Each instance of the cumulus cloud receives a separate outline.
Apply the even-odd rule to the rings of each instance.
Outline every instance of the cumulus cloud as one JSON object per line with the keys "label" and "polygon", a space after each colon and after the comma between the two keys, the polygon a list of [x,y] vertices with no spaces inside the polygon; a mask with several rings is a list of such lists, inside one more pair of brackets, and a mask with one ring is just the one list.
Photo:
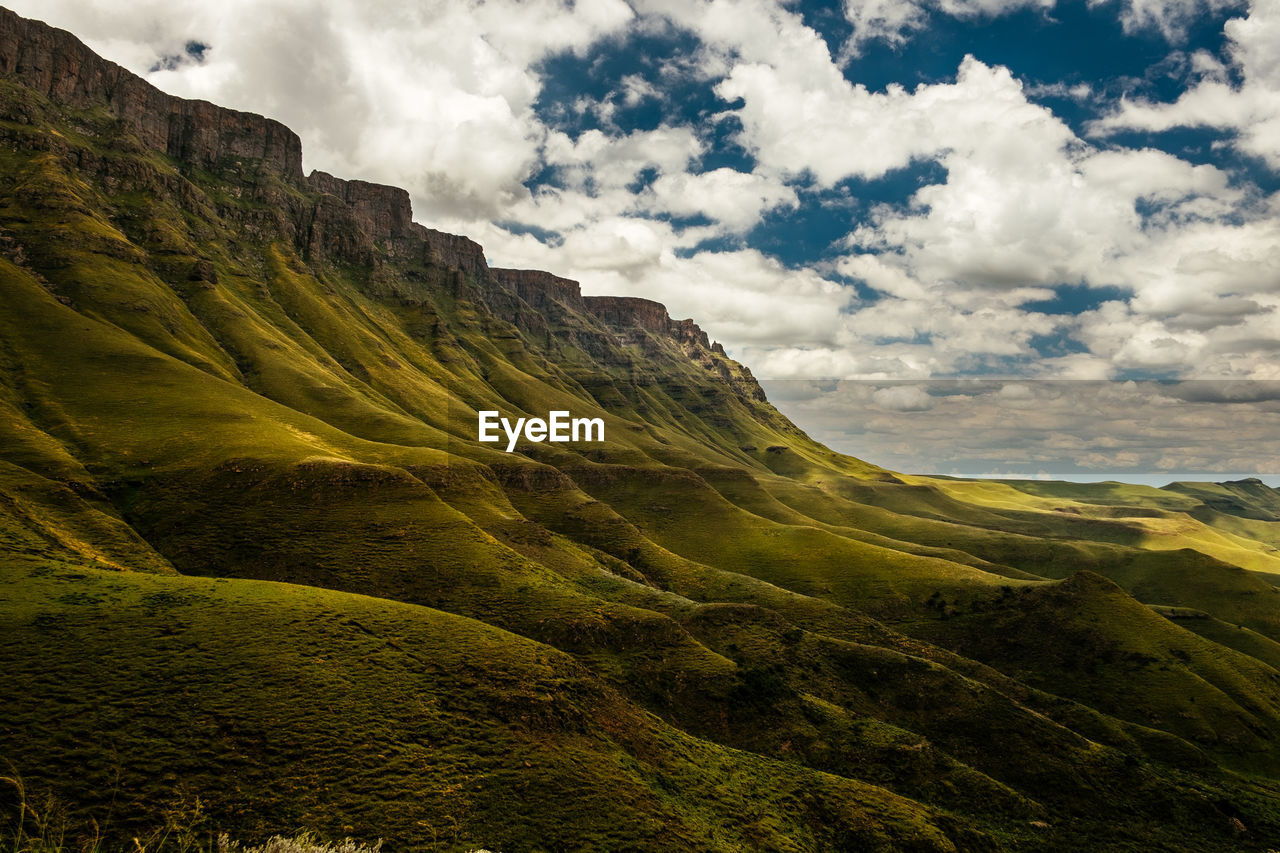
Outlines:
{"label": "cumulus cloud", "polygon": [[[946,169],[946,181],[921,188],[905,208],[883,207],[850,233],[847,243],[854,252],[836,264],[840,273],[863,281],[888,297],[851,317],[847,328],[861,340],[931,338],[930,367],[947,373],[979,366],[973,356],[1015,357],[1032,355],[1031,339],[1055,330],[1047,317],[1018,309],[1019,304],[1045,297],[1044,287],[1066,283],[1137,288],[1156,300],[1160,288],[1185,288],[1189,275],[1179,271],[1194,247],[1178,248],[1187,224],[1233,212],[1239,194],[1230,188],[1227,176],[1213,166],[1195,166],[1156,150],[1099,150],[1085,143],[1046,108],[1032,103],[1008,70],[967,57],[952,82],[874,93],[835,74],[815,78],[763,62],[735,66],[718,88],[724,97],[741,98],[742,139],[764,167],[791,176],[801,174],[828,188],[848,178],[876,179],[921,160],[934,160]],[[1186,367],[1200,352],[1192,346],[1166,350],[1159,364],[1173,370]],[[1247,254],[1267,244],[1220,226],[1218,236]],[[1117,362],[1121,368],[1145,363],[1136,353]],[[1210,297],[1235,298],[1235,293],[1210,291]],[[1148,251],[1155,237],[1165,255]],[[920,362],[903,353],[904,362]]]}
{"label": "cumulus cloud", "polygon": [[933,407],[932,397],[915,385],[901,385],[881,388],[874,391],[871,396],[871,400],[878,406],[886,410],[904,412],[914,412],[927,411]]}
{"label": "cumulus cloud", "polygon": [[781,207],[795,208],[799,203],[795,191],[778,180],[754,173],[743,173],[726,167],[698,174],[678,173],[661,175],[642,196],[642,204],[652,210],[682,216],[704,216],[734,232],[744,231],[759,222],[764,212]]}
{"label": "cumulus cloud", "polygon": [[1092,130],[1102,136],[1125,130],[1164,131],[1180,127],[1208,127],[1232,131],[1236,135],[1230,143],[1243,152],[1261,158],[1273,169],[1280,168],[1280,0],[1252,0],[1246,16],[1229,20],[1224,27],[1230,59],[1243,82],[1234,86],[1205,59],[1200,62],[1206,69],[1205,78],[1197,85],[1185,91],[1174,102],[1160,102],[1144,99],[1125,101],[1109,114],[1093,123]]}
{"label": "cumulus cloud", "polygon": [[[1215,346],[1207,331],[1257,319],[1262,304],[1249,295],[1275,288],[1275,246],[1271,209],[1249,209],[1226,173],[1211,165],[1195,165],[1155,149],[1101,149],[1079,138],[1048,109],[1032,102],[1008,70],[967,57],[952,82],[874,92],[835,75],[815,81],[763,62],[735,66],[720,85],[722,95],[742,99],[743,139],[763,166],[791,176],[801,172],[823,187],[851,178],[878,179],[919,160],[932,160],[945,168],[945,180],[919,188],[905,206],[881,206],[846,238],[851,252],[836,263],[836,270],[879,291],[885,297],[851,315],[845,324],[853,345],[874,343],[881,364],[892,354],[914,375],[989,368],[1000,359],[1029,358],[1035,337],[1061,331],[1072,335],[1118,370],[1184,372],[1202,367]],[[1080,315],[1067,323],[1019,306],[1052,296],[1051,288],[1064,282],[1132,290],[1134,299]],[[801,357],[768,360],[771,365],[804,369],[819,360],[808,351]],[[853,367],[857,360],[832,354],[825,361]],[[1056,364],[1073,373],[1086,365],[1076,359]],[[1087,363],[1092,376],[1100,372],[1097,360]]]}
{"label": "cumulus cloud", "polygon": [[[1186,37],[1188,29],[1198,17],[1207,14],[1214,14],[1243,5],[1242,0],[1126,0],[1121,5],[1120,20],[1126,32],[1149,30],[1160,32],[1169,42],[1179,42]],[[1089,0],[1089,6],[1103,6],[1109,0]]]}
{"label": "cumulus cloud", "polygon": [[958,18],[991,18],[1028,8],[1048,10],[1056,6],[1056,0],[844,0],[844,15],[855,31],[844,47],[843,53],[846,57],[858,55],[866,42],[878,40],[894,45],[901,45],[928,25],[931,14],[943,14]]}
{"label": "cumulus cloud", "polygon": [[[718,234],[741,233],[759,222],[765,212],[780,207],[795,207],[798,203],[795,191],[776,178],[722,167],[701,173],[689,170],[704,148],[693,128],[663,126],[653,130],[608,135],[595,128],[572,138],[560,131],[549,131],[543,151],[543,164],[556,170],[561,186],[544,188],[537,194],[523,198],[506,208],[508,217],[564,232],[578,229],[599,219],[622,213],[651,217],[702,218],[707,228],[693,232],[700,238]],[[644,173],[651,172],[654,179],[640,190],[634,186]]]}
{"label": "cumulus cloud", "polygon": [[[844,15],[854,29],[841,54],[845,57],[858,56],[866,43],[875,40],[899,47],[928,27],[934,17],[943,15],[965,20],[994,18],[1028,9],[1049,13],[1057,6],[1057,0],[844,0]],[[1117,3],[1110,0],[1087,0],[1090,7],[1114,6],[1126,33],[1158,32],[1170,43],[1180,43],[1185,39],[1189,28],[1200,15],[1214,14],[1243,5],[1243,0],[1123,0]]]}

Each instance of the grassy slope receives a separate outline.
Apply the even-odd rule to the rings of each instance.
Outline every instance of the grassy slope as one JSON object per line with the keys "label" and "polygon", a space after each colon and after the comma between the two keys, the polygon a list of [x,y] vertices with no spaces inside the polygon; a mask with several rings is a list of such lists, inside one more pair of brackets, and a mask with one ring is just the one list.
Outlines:
{"label": "grassy slope", "polygon": [[1081,573],[1055,586],[1018,589],[980,608],[930,623],[923,632],[1032,685],[1049,688],[1062,695],[1085,699],[1095,708],[1128,720],[1172,732],[1246,769],[1274,773],[1268,746],[1280,733],[1274,723],[1280,700],[1280,672],[1267,663],[1176,627],[1175,623],[1138,604],[1113,582],[1091,573]]}
{"label": "grassy slope", "polygon": [[439,841],[446,849],[631,848],[732,851],[751,845],[786,850],[857,846],[861,849],[951,850],[965,829],[885,790],[692,739],[628,704],[567,655],[462,617],[379,599],[265,582],[167,578],[6,561],[0,575],[0,662],[6,730],[21,729],[28,737],[9,743],[8,759],[29,769],[28,785],[50,784],[83,807],[114,814],[114,831],[140,831],[156,804],[198,794],[217,824],[255,838],[290,825],[336,836],[374,827],[393,845]]}
{"label": "grassy slope", "polygon": [[[267,176],[243,193],[133,145],[104,114],[65,116],[28,92],[6,84],[0,220],[10,247],[0,265],[0,447],[0,537],[21,591],[5,624],[21,715],[50,678],[70,678],[90,704],[96,693],[154,698],[155,671],[113,666],[109,685],[82,681],[75,664],[90,647],[168,667],[162,632],[173,628],[228,662],[235,689],[217,699],[213,683],[194,681],[186,702],[263,703],[251,673],[310,649],[339,669],[325,697],[338,716],[377,718],[376,703],[341,692],[371,678],[363,652],[327,614],[341,613],[383,636],[477,637],[472,668],[510,663],[521,680],[531,656],[575,669],[545,691],[577,708],[539,740],[546,777],[523,767],[492,724],[481,734],[448,716],[419,740],[470,743],[507,798],[532,784],[545,812],[511,827],[525,842],[609,831],[612,808],[629,843],[741,846],[750,832],[813,849],[824,825],[865,826],[870,838],[910,832],[932,839],[926,804],[963,811],[998,838],[1036,837],[1027,820],[1048,818],[1062,842],[1142,846],[1152,836],[1195,850],[1237,840],[1226,818],[1270,826],[1272,796],[1212,767],[1179,693],[1208,678],[1227,697],[1213,712],[1257,724],[1216,758],[1241,767],[1270,769],[1275,718],[1264,643],[1216,645],[1127,601],[1109,615],[1126,638],[1171,631],[1170,646],[1214,658],[1213,668],[1176,666],[1130,705],[1056,661],[1031,669],[1014,656],[989,661],[1048,692],[889,629],[874,616],[969,654],[970,639],[939,618],[1000,596],[1025,603],[1028,643],[1044,643],[1059,626],[1030,620],[1037,599],[1001,593],[1089,567],[1121,580],[1143,601],[1197,608],[1276,636],[1280,611],[1261,580],[1207,554],[1225,544],[1261,555],[1247,529],[1184,537],[1196,553],[1154,553],[1137,517],[1061,513],[1088,500],[950,481],[902,478],[818,446],[748,392],[742,369],[707,349],[658,333],[613,329],[563,304],[535,312],[495,284],[387,255],[376,267],[307,257],[287,236],[286,212],[310,197]],[[340,831],[427,833],[371,802],[406,784],[404,772],[380,774],[365,751],[335,745],[335,719],[294,703],[255,730],[286,739],[289,714],[314,722],[313,743],[256,754],[289,783],[268,811]],[[509,456],[472,440],[476,408],[533,414],[560,407],[609,419],[604,446],[528,446]],[[91,749],[90,727],[29,739],[27,717],[6,720],[8,751],[67,762]],[[189,730],[152,722],[143,741],[192,769],[210,757]],[[561,725],[600,709],[654,733],[644,757],[615,731]],[[302,747],[323,752],[346,805],[321,807]],[[200,606],[134,606],[166,585],[210,595]],[[457,691],[482,704],[505,702],[461,664]],[[444,763],[422,797],[471,797]],[[230,623],[264,651],[246,662],[212,628]],[[462,817],[401,806],[413,820],[462,833]],[[386,645],[377,659],[412,682],[416,657]],[[409,730],[397,732],[393,753],[436,766]],[[568,737],[585,738],[571,769],[544,754]],[[553,795],[602,778],[618,781],[582,801]],[[79,632],[50,645],[67,656],[41,660],[51,623]],[[471,824],[493,832],[503,825],[495,798]],[[106,577],[69,565],[145,569],[155,575]],[[1194,510],[1194,499],[1165,492],[1161,512]],[[898,801],[848,780],[874,780],[919,802]],[[285,677],[293,689],[319,676],[311,665]],[[84,596],[43,593],[54,583],[84,587]],[[678,784],[645,768],[644,761],[669,764]],[[282,612],[298,608],[312,614],[290,627]],[[239,578],[310,584],[304,591]],[[48,699],[72,707],[74,690]],[[875,803],[846,813],[842,801]]]}

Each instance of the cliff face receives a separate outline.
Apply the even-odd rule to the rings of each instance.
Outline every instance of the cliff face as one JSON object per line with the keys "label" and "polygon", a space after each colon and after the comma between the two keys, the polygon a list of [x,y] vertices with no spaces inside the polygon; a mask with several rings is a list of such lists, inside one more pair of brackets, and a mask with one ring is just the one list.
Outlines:
{"label": "cliff face", "polygon": [[[437,231],[413,222],[410,195],[402,188],[358,180],[345,180],[317,170],[304,177],[300,138],[282,123],[261,116],[168,95],[118,65],[100,57],[72,35],[0,8],[0,76],[14,80],[58,103],[76,109],[105,105],[144,146],[161,152],[181,163],[241,181],[274,209],[275,221],[265,226],[286,233],[310,259],[328,258],[376,266],[381,257],[453,269],[475,280],[499,313],[524,328],[545,326],[532,312],[545,312],[557,304],[570,311],[589,311],[624,341],[638,328],[726,356],[692,320],[673,321],[662,304],[635,297],[582,297],[578,283],[541,270],[489,269],[481,246],[466,237]],[[264,184],[273,177],[314,197],[310,203],[301,205]]]}
{"label": "cliff face", "polygon": [[[542,271],[488,269],[482,246],[465,237],[433,230],[413,222],[410,197],[405,189],[358,180],[345,180],[318,170],[303,177],[301,139],[282,123],[261,116],[168,95],[116,64],[100,57],[72,35],[0,8],[0,75],[32,89],[59,104],[78,109],[104,105],[146,146],[189,166],[244,180],[268,195],[263,200],[292,213],[282,227],[310,257],[374,263],[380,251],[394,258],[455,269],[478,280],[483,289],[498,290],[498,301],[511,294],[534,309],[544,310],[554,301],[575,311],[586,308],[623,336],[635,326],[709,348],[707,337],[691,320],[672,322],[662,304],[638,298],[592,297],[584,301],[577,283]],[[267,176],[320,197],[302,208],[260,187]]]}
{"label": "cliff face", "polygon": [[[225,183],[234,197],[253,204],[217,204],[218,214],[234,221],[241,234],[263,242],[286,241],[310,264],[350,264],[367,271],[365,287],[372,295],[423,310],[440,293],[484,303],[491,317],[514,326],[531,340],[561,352],[584,352],[595,365],[631,375],[626,381],[653,381],[653,376],[693,367],[749,403],[768,402],[749,370],[733,362],[692,319],[673,320],[661,303],[634,297],[583,297],[578,283],[540,270],[490,269],[481,246],[467,237],[434,230],[413,221],[410,194],[402,188],[342,178],[317,170],[303,176],[300,139],[284,125],[265,117],[167,95],[121,67],[99,57],[73,36],[0,8],[0,77],[41,94],[64,110],[108,110],[121,124],[104,130],[121,136],[116,143],[162,152],[195,181],[194,169]],[[208,215],[207,203],[187,182],[141,158],[113,157],[58,136],[0,129],[0,139],[15,147],[44,147],[114,189],[181,196],[187,209]],[[202,283],[215,274],[207,262],[181,260],[183,278]],[[20,99],[12,100],[4,118],[21,125],[38,121]],[[632,351],[620,347],[637,347],[647,367],[639,369]],[[598,384],[600,377],[584,374],[578,381]],[[501,337],[510,332],[491,327],[487,333]],[[760,417],[776,417],[770,406]]]}
{"label": "cliff face", "polygon": [[412,223],[412,209],[408,192],[399,188],[357,180],[346,180],[337,178],[327,173],[316,170],[307,177],[307,185],[315,191],[335,197],[345,203],[354,218],[363,230],[376,240],[406,237],[409,233]]}
{"label": "cliff face", "polygon": [[279,122],[253,114],[231,110],[202,101],[193,101],[167,95],[123,68],[100,57],[68,33],[19,16],[0,7],[0,75],[11,78],[59,103],[76,108],[106,105],[143,144],[193,166],[221,172],[240,169],[246,160],[289,181],[302,180],[301,142],[298,136]]}
{"label": "cliff face", "polygon": [[648,331],[665,333],[669,330],[671,321],[664,305],[651,300],[635,297],[588,297],[587,306],[589,310],[607,324],[616,328],[624,328],[637,327]]}
{"label": "cliff face", "polygon": [[499,283],[513,290],[525,301],[536,308],[543,309],[549,307],[550,303],[556,302],[575,310],[581,310],[586,307],[579,283],[544,271],[493,268],[489,271]]}
{"label": "cliff face", "polygon": [[670,317],[665,306],[652,300],[636,297],[592,296],[585,298],[586,308],[610,327],[623,332],[637,328],[672,337],[679,341],[723,354],[725,350],[717,343],[713,345],[705,332],[691,319],[675,320]]}

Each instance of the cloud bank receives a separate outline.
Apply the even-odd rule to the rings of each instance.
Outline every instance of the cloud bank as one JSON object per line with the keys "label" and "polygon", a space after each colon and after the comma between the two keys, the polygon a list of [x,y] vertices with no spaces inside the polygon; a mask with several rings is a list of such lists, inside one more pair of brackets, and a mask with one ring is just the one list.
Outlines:
{"label": "cloud bank", "polygon": [[1184,477],[1263,476],[1276,483],[1280,475],[1280,383],[1241,381],[1130,382],[933,380],[904,383],[845,381],[790,381],[765,383],[771,399],[782,400],[793,420],[827,445],[897,470],[925,471],[969,477],[1123,479],[1142,473],[1147,481],[1162,484]]}

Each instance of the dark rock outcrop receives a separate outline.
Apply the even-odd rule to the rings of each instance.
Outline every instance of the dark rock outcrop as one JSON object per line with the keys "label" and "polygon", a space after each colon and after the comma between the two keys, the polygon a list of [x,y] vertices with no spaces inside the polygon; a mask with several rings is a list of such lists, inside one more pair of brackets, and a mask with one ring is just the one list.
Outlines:
{"label": "dark rock outcrop", "polygon": [[652,332],[666,333],[669,329],[671,321],[665,306],[660,303],[639,297],[591,296],[585,298],[586,308],[612,328],[623,330],[637,327]]}
{"label": "dark rock outcrop", "polygon": [[188,100],[168,95],[118,65],[100,57],[72,35],[0,8],[0,76],[11,78],[61,104],[75,108],[106,105],[143,144],[191,165],[219,172],[242,171],[249,164],[294,183],[302,179],[301,141],[297,135],[279,122],[257,115],[223,108],[204,101]]}
{"label": "dark rock outcrop", "polygon": [[462,272],[476,278],[488,277],[489,271],[482,246],[469,238],[435,230],[413,222],[412,233],[418,242],[424,244],[425,252],[424,260],[429,263],[442,265]]}
{"label": "dark rock outcrop", "polygon": [[[683,343],[697,345],[704,349],[712,349],[707,335],[692,319],[672,320],[663,304],[639,297],[590,296],[584,297],[585,307],[608,326],[622,333],[638,328],[649,332],[671,336]],[[718,351],[723,354],[722,348]]]}
{"label": "dark rock outcrop", "polygon": [[411,201],[407,191],[400,188],[357,180],[344,180],[318,170],[311,172],[307,179],[308,186],[315,191],[329,195],[341,200],[348,206],[355,221],[372,239],[379,241],[406,237],[411,233],[412,219]]}
{"label": "dark rock outcrop", "polygon": [[582,310],[586,307],[578,282],[557,276],[551,273],[538,270],[524,270],[493,268],[489,271],[499,283],[513,290],[523,300],[535,308],[542,309],[548,308],[551,302],[557,302],[564,306],[574,310]]}

